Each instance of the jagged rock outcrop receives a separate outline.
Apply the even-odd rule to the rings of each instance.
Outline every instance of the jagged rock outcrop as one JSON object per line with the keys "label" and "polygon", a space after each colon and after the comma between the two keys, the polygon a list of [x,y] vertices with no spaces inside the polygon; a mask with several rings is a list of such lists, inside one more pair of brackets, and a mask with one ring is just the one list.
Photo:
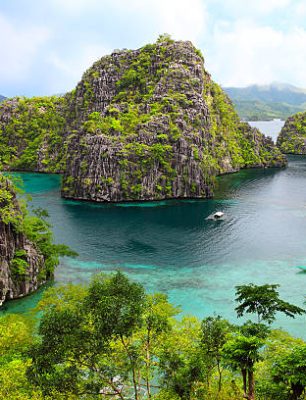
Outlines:
{"label": "jagged rock outcrop", "polygon": [[[163,35],[156,43],[133,51],[127,50],[117,51],[100,59],[86,72],[76,89],[59,99],[19,99],[15,108],[7,102],[0,106],[0,156],[9,168],[30,169],[39,171],[64,172],[62,195],[71,198],[98,201],[154,200],[168,198],[203,198],[211,196],[215,175],[237,171],[241,168],[262,167],[279,167],[286,164],[286,160],[272,141],[247,124],[241,123],[229,99],[218,85],[214,83],[204,67],[203,56],[190,42],[176,42]],[[11,150],[6,154],[8,142],[14,150],[14,163],[10,161]],[[33,127],[34,120],[38,128]],[[21,134],[24,129],[28,134]],[[35,141],[35,131],[38,137]]]}
{"label": "jagged rock outcrop", "polygon": [[277,144],[282,152],[288,154],[299,154],[301,155],[306,154],[306,112],[302,113],[298,113],[294,115],[289,117],[286,121],[279,135],[277,140]]}
{"label": "jagged rock outcrop", "polygon": [[64,172],[66,155],[65,138],[65,131],[66,121],[64,114],[66,103],[65,98],[52,96],[52,97],[16,98],[6,100],[0,106],[0,163],[4,168],[16,170],[43,172]]}
{"label": "jagged rock outcrop", "polygon": [[5,300],[22,297],[36,290],[45,282],[48,277],[45,273],[45,259],[33,242],[29,240],[23,232],[19,230],[21,225],[23,216],[18,204],[14,191],[9,181],[1,175],[0,178],[0,307]]}
{"label": "jagged rock outcrop", "polygon": [[85,73],[82,80],[77,87],[70,105],[75,114],[70,130],[77,132],[69,144],[66,170],[64,175],[62,193],[64,197],[102,201],[150,200],[167,198],[206,197],[211,196],[214,177],[218,174],[236,171],[244,167],[282,166],[286,162],[270,139],[264,137],[259,131],[241,123],[230,101],[218,85],[214,83],[204,68],[202,56],[190,42],[176,42],[166,39],[134,51],[122,51],[103,58]]}

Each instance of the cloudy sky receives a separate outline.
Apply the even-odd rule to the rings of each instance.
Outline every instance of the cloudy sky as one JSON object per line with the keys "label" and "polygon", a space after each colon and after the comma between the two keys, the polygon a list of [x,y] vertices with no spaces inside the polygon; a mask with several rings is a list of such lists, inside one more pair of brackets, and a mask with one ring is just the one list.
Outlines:
{"label": "cloudy sky", "polygon": [[192,40],[203,52],[207,69],[212,75],[214,80],[223,85],[243,86],[254,83],[264,84],[274,81],[286,82],[306,88],[306,0],[300,0],[43,0],[0,0],[0,93],[7,96],[22,95],[46,95],[65,92],[73,88],[80,79],[83,71],[99,58],[115,49],[122,48],[137,48],[149,42],[154,42],[160,33],[169,32],[174,39]]}

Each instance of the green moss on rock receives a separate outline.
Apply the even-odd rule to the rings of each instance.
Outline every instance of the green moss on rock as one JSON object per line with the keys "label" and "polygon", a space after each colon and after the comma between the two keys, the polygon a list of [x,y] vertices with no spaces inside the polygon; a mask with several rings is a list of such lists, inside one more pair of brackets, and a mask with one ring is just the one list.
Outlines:
{"label": "green moss on rock", "polygon": [[55,172],[63,171],[65,156],[65,147],[63,139],[63,133],[66,121],[61,112],[65,107],[65,99],[61,97],[36,97],[32,98],[15,98],[1,103],[0,108],[0,161],[4,167],[16,170]]}
{"label": "green moss on rock", "polygon": [[17,190],[10,180],[0,174],[0,267],[0,306],[5,300],[22,297],[38,289],[40,286],[53,277],[54,270],[59,261],[59,255],[75,255],[66,246],[54,244],[51,230],[49,225],[45,218],[47,216],[45,211],[37,210],[31,215],[27,209],[25,203],[17,199],[16,192]]}
{"label": "green moss on rock", "polygon": [[299,154],[301,155],[306,154],[306,112],[302,113],[298,113],[288,118],[285,123],[283,127],[277,140],[277,144],[282,152],[286,154]]}

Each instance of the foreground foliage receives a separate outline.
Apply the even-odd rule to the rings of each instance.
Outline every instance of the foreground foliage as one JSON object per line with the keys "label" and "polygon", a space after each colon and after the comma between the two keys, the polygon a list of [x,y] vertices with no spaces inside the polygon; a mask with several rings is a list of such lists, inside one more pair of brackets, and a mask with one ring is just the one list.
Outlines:
{"label": "foreground foliage", "polygon": [[[47,290],[38,307],[43,312],[38,329],[33,318],[15,315],[0,317],[0,344],[2,351],[0,361],[0,399],[66,399],[203,400],[221,399],[225,400],[246,399],[284,400],[291,399],[300,400],[305,398],[306,344],[303,340],[293,338],[281,331],[271,331],[269,325],[248,321],[240,326],[233,325],[219,316],[209,317],[200,322],[196,317],[174,318],[180,311],[171,305],[164,294],[146,294],[142,286],[129,280],[124,274],[119,272],[111,275],[98,274],[88,286],[68,285]],[[237,287],[238,313],[258,311],[249,309],[249,292],[257,291],[261,296],[258,301],[269,317],[260,319],[269,323],[274,312],[274,306],[270,300],[271,290],[275,295],[276,285],[246,285]],[[286,302],[293,316],[305,311]]]}

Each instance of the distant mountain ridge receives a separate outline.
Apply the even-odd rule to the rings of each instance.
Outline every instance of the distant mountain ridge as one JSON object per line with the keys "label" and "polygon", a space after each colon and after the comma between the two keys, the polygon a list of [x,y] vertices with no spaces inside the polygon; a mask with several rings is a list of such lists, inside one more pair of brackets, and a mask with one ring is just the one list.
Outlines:
{"label": "distant mountain ridge", "polygon": [[241,118],[247,120],[270,120],[276,118],[285,119],[289,116],[295,113],[306,110],[306,90],[289,84],[283,83],[275,82],[268,85],[251,85],[243,88],[231,87],[225,87],[223,88],[232,100]]}
{"label": "distant mountain ridge", "polygon": [[0,102],[1,102],[6,99],[6,97],[2,95],[0,95]]}

